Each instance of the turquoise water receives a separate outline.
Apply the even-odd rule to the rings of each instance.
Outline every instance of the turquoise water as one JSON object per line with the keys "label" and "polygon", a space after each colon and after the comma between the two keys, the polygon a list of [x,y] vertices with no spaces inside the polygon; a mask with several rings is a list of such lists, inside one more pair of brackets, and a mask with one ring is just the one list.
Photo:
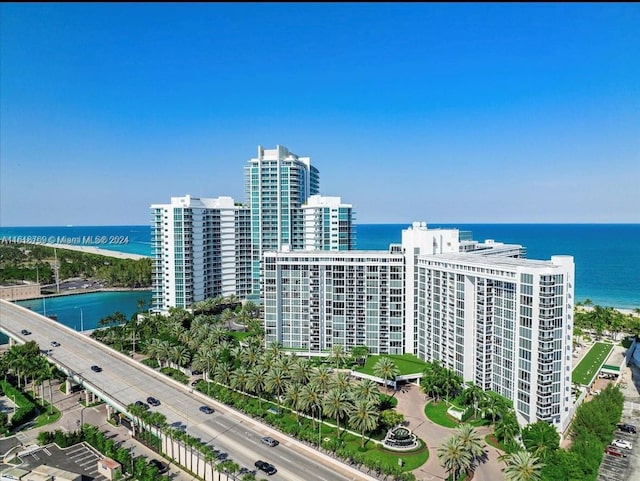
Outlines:
{"label": "turquoise water", "polygon": [[[552,255],[573,255],[576,266],[576,300],[583,301],[588,298],[597,304],[622,308],[640,308],[640,224],[429,224],[429,228],[457,228],[464,231],[471,231],[474,239],[482,241],[490,238],[500,242],[522,244],[527,250],[527,258],[548,260]],[[50,227],[0,227],[0,242],[19,236],[55,236],[77,238],[90,237],[94,238],[126,237],[127,244],[103,244],[97,247],[150,256],[150,226],[140,225],[136,226]],[[389,244],[401,242],[401,231],[411,224],[357,224],[357,249],[372,250],[387,249]]]}
{"label": "turquoise water", "polygon": [[128,320],[138,309],[138,300],[144,300],[147,308],[151,298],[151,291],[120,291],[118,292],[103,292],[69,295],[16,302],[16,304],[29,308],[38,313],[50,316],[55,315],[60,323],[78,331],[95,329],[101,319],[110,315],[117,311],[122,312]]}

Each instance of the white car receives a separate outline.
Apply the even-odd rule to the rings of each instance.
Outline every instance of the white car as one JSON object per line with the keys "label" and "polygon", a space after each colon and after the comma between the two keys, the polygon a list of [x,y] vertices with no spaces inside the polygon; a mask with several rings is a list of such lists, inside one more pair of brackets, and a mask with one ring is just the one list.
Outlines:
{"label": "white car", "polygon": [[632,443],[626,440],[616,439],[611,444],[616,447],[625,449],[630,450],[632,449]]}

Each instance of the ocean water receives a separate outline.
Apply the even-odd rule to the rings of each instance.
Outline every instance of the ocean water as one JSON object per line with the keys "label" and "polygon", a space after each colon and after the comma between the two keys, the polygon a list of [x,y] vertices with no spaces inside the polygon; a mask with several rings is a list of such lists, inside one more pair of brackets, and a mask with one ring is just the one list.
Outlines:
{"label": "ocean water", "polygon": [[[640,224],[429,224],[429,228],[454,228],[471,232],[473,239],[480,241],[491,239],[499,242],[521,244],[526,248],[528,259],[548,260],[553,255],[573,255],[576,267],[576,300],[581,301],[588,299],[599,305],[631,309],[640,307]],[[140,225],[136,226],[50,227],[0,227],[0,243],[9,241],[18,236],[69,238],[81,241],[86,238],[99,239],[108,241],[95,246],[122,252],[150,255],[150,226]],[[407,224],[361,224],[356,226],[358,250],[386,250],[390,243],[401,243],[401,230],[411,225]],[[108,242],[112,237],[116,242],[126,238],[127,242],[122,244],[112,244]]]}

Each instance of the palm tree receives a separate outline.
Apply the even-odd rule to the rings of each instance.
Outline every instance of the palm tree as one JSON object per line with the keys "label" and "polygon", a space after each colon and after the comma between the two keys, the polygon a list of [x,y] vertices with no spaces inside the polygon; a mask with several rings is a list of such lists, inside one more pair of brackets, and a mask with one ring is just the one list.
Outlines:
{"label": "palm tree", "polygon": [[520,431],[519,425],[515,416],[512,412],[506,412],[501,415],[500,419],[496,422],[495,427],[494,434],[499,440],[503,442],[511,439],[518,435]]}
{"label": "palm tree", "polygon": [[190,364],[191,360],[191,352],[186,346],[182,345],[177,345],[172,347],[170,357],[171,361],[175,363],[178,369],[182,368]]}
{"label": "palm tree", "polygon": [[168,363],[171,358],[172,346],[169,342],[165,340],[160,342],[158,350],[159,362],[159,366],[162,367],[164,362]]}
{"label": "palm tree", "polygon": [[378,384],[371,380],[367,379],[363,379],[356,384],[351,388],[352,397],[355,399],[359,399],[374,403],[377,406],[380,402],[380,394]]}
{"label": "palm tree", "polygon": [[230,363],[224,362],[219,364],[216,368],[214,379],[215,381],[228,387],[230,387],[231,383],[231,377],[233,376],[234,372],[233,366]]}
{"label": "palm tree", "polygon": [[514,453],[507,455],[505,460],[507,465],[504,471],[506,481],[537,481],[541,479],[541,470],[544,464],[540,463],[538,457],[527,451],[519,451]]}
{"label": "palm tree", "polygon": [[485,452],[485,445],[473,426],[469,424],[463,424],[457,427],[455,435],[460,441],[463,447],[470,455],[473,461],[483,456]]}
{"label": "palm tree", "polygon": [[308,359],[298,359],[292,367],[291,378],[296,381],[303,384],[307,384],[312,376],[314,371],[313,367]]}
{"label": "palm tree", "polygon": [[323,393],[327,392],[332,379],[332,374],[331,376],[332,371],[330,367],[324,366],[320,366],[315,372],[313,376],[313,383],[317,384],[322,392]]}
{"label": "palm tree", "polygon": [[358,398],[354,403],[349,413],[349,425],[353,428],[361,433],[361,448],[364,449],[365,441],[364,433],[374,430],[378,425],[379,414],[376,406],[372,403]]}
{"label": "palm tree", "polygon": [[264,391],[266,376],[267,372],[262,366],[258,365],[253,367],[249,372],[246,385],[247,389],[256,394],[259,400],[259,406],[261,410],[262,394]]}
{"label": "palm tree", "polygon": [[471,381],[467,383],[468,387],[462,392],[462,399],[464,403],[473,405],[474,409],[474,417],[477,416],[478,411],[478,407],[481,402],[485,396],[484,390],[479,386]]}
{"label": "palm tree", "polygon": [[242,392],[245,392],[248,380],[249,372],[245,366],[241,365],[239,368],[235,369],[232,375],[230,380],[231,388],[239,390]]}
{"label": "palm tree", "polygon": [[330,385],[332,389],[337,389],[341,392],[346,393],[350,390],[351,385],[350,376],[347,372],[342,371],[336,373],[331,382]]}
{"label": "palm tree", "polygon": [[338,388],[334,388],[327,393],[323,400],[323,410],[325,414],[335,419],[336,419],[339,435],[340,433],[340,420],[350,412],[351,408],[347,392]]}
{"label": "palm tree", "polygon": [[312,383],[305,385],[300,392],[300,405],[301,409],[311,411],[314,422],[314,426],[316,425],[315,414],[317,410],[319,415],[318,418],[321,419],[322,397],[323,392],[322,392],[320,387],[317,383],[313,382]]}
{"label": "palm tree", "polygon": [[279,367],[275,367],[267,373],[265,380],[265,388],[267,392],[274,393],[276,396],[278,408],[280,407],[281,402],[280,402],[282,393],[285,391],[286,385],[289,379],[289,374],[288,376],[287,371]]}
{"label": "palm tree", "polygon": [[302,385],[297,382],[292,382],[290,381],[287,386],[285,397],[285,403],[289,405],[296,413],[298,424],[300,421],[300,415],[299,410],[301,409]]}
{"label": "palm tree", "polygon": [[[390,358],[386,357],[381,357],[374,366],[373,371],[376,376],[384,379],[388,391],[388,381],[393,380],[395,385],[395,378],[400,372],[396,365]],[[389,400],[391,397],[389,395]]]}
{"label": "palm tree", "polygon": [[346,357],[346,352],[345,354],[344,345],[337,344],[332,346],[329,356],[329,360],[333,361],[335,369],[339,369],[345,361]]}
{"label": "palm tree", "polygon": [[560,442],[560,436],[554,426],[544,421],[540,421],[527,425],[522,430],[522,440],[525,447],[529,452],[533,452],[537,456],[544,458],[547,452],[558,449]]}
{"label": "palm tree", "polygon": [[464,470],[468,470],[471,466],[473,461],[470,452],[466,450],[460,438],[454,435],[448,438],[437,450],[437,454],[443,468],[451,475],[453,480],[457,480],[459,474]]}

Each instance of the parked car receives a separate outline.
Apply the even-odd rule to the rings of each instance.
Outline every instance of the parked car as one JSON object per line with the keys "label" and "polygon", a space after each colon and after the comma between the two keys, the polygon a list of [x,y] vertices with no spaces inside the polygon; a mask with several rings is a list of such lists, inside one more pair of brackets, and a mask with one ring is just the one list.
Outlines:
{"label": "parked car", "polygon": [[631,424],[625,423],[623,424],[618,424],[618,429],[624,432],[631,433],[635,434],[637,431],[636,426]]}
{"label": "parked car", "polygon": [[54,347],[59,347],[60,345],[61,344],[56,341],[51,341],[51,346]]}
{"label": "parked car", "polygon": [[277,472],[276,468],[272,465],[264,461],[260,460],[259,460],[255,462],[255,467],[260,470],[264,471],[266,474],[271,475],[276,473]]}
{"label": "parked car", "polygon": [[158,473],[161,474],[165,473],[169,470],[168,466],[157,459],[152,459],[149,463],[150,466],[154,466],[158,469]]}
{"label": "parked car", "polygon": [[628,456],[626,454],[611,446],[610,446],[606,448],[605,449],[605,453],[613,456],[620,457],[624,457]]}
{"label": "parked car", "polygon": [[143,402],[139,400],[135,402],[135,405],[143,407],[146,410],[150,409],[148,404]]}
{"label": "parked car", "polygon": [[616,447],[625,449],[630,450],[632,449],[632,443],[626,440],[618,439],[614,439],[616,440],[612,441],[611,445]]}
{"label": "parked car", "polygon": [[261,439],[262,443],[263,443],[270,447],[274,447],[278,445],[279,443],[278,441],[272,438],[267,436],[268,437],[262,437]]}
{"label": "parked car", "polygon": [[97,372],[101,372],[102,370],[102,368],[96,365],[92,365],[91,368],[92,371]]}
{"label": "parked car", "polygon": [[215,412],[213,408],[212,408],[208,406],[204,405],[199,408],[199,410],[202,412],[207,414],[211,414]]}
{"label": "parked car", "polygon": [[147,403],[152,406],[158,406],[161,404],[159,400],[151,396],[147,398]]}

